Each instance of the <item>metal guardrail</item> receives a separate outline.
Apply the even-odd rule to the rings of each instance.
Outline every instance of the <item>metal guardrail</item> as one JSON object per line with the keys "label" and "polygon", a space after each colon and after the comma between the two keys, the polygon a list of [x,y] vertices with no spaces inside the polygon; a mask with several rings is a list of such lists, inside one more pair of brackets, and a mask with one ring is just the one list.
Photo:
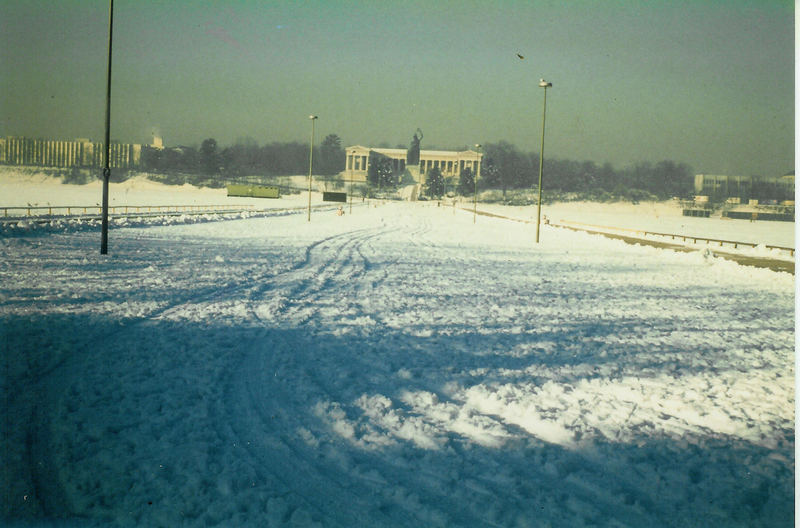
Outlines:
{"label": "metal guardrail", "polygon": [[[587,228],[604,229],[612,232],[627,232],[646,237],[647,235],[669,237],[674,240],[680,238],[684,242],[691,239],[695,244],[699,241],[709,243],[718,243],[721,247],[727,244],[736,248],[743,246],[754,248],[763,245],[758,243],[736,241],[708,238],[690,235],[684,235],[626,228],[608,226],[584,223],[560,219],[561,224],[548,221],[544,223],[557,227],[571,228],[571,226],[580,226]],[[528,220],[510,217],[478,210],[477,214],[484,216],[495,217],[525,223],[533,223]],[[789,252],[790,256],[794,256],[795,248],[763,244],[765,248]],[[472,209],[462,208],[463,210],[472,212]]]}
{"label": "metal guardrail", "polygon": [[[755,257],[727,252],[720,252],[722,257],[745,265],[771,269],[775,271],[784,271],[794,274],[794,262],[786,260],[767,257]],[[589,230],[587,227],[582,227],[546,222],[555,227],[623,239],[628,243],[641,243],[653,245],[659,244],[672,247],[680,251],[693,251],[688,247],[635,236],[628,236],[618,233]],[[534,222],[519,218],[510,217],[478,210],[477,214],[484,216],[493,217],[529,224]],[[606,226],[594,226],[610,230],[626,231],[638,234],[646,232],[640,230],[620,228],[614,228]],[[770,248],[790,251],[794,257],[794,248],[787,248],[775,246],[765,246]],[[735,244],[757,246],[750,243],[734,242]],[[697,237],[697,240],[714,240]],[[472,211],[471,209],[461,208],[466,211]],[[683,237],[683,235],[673,235],[677,237]],[[581,224],[577,222],[569,222],[574,224]],[[686,237],[692,239],[696,237]],[[591,224],[582,224],[586,226]],[[564,220],[560,222],[568,222]]]}
{"label": "metal guardrail", "polygon": [[[169,205],[117,206],[109,207],[111,218],[131,218],[186,215],[193,216],[216,214],[233,214],[245,212],[260,213],[278,213],[296,211],[305,211],[308,206],[302,206],[278,208],[259,208],[252,204],[234,205],[229,204],[225,205]],[[102,214],[102,207],[96,206],[33,206],[1,207],[4,216],[0,216],[0,224],[11,224],[27,221],[42,224],[61,219],[88,220],[100,219]],[[330,204],[312,205],[312,210],[320,210],[333,209]],[[20,211],[26,214],[13,216],[9,215],[9,211]],[[47,210],[46,214],[33,214],[34,212]],[[66,211],[66,214],[57,214],[59,211]]]}
{"label": "metal guardrail", "polygon": [[[562,219],[558,221],[567,224],[604,229],[614,231],[632,232],[647,237],[648,235],[653,236],[668,237],[673,240],[680,239],[684,242],[690,240],[694,243],[703,242],[707,244],[716,243],[721,247],[728,245],[737,248],[741,246],[754,248],[763,245],[758,243],[709,238],[690,235],[685,235],[670,233],[666,233],[644,230],[638,230],[599,225],[582,223]],[[792,256],[794,256],[795,248],[763,244],[764,248],[786,251]]]}
{"label": "metal guardrail", "polygon": [[[681,238],[684,242],[689,239],[692,239],[694,243],[701,241],[708,243],[718,243],[720,247],[726,244],[731,245],[735,248],[739,246],[751,247],[755,248],[762,244],[721,239],[716,239],[692,236],[643,231],[645,236],[650,235],[667,237],[671,237],[671,239]],[[775,249],[789,252],[791,256],[794,256],[795,249],[793,248],[765,244],[764,247],[768,249]]]}
{"label": "metal guardrail", "polygon": [[[109,206],[110,214],[162,213],[188,213],[218,212],[222,210],[251,210],[256,208],[253,204],[236,205],[232,207],[230,203],[223,205],[175,205]],[[51,216],[83,216],[91,214],[102,214],[102,207],[98,205],[86,206],[51,206],[6,206],[0,207],[3,211],[3,218]],[[15,211],[24,212],[24,214],[8,214]],[[47,210],[46,215],[38,212]]]}

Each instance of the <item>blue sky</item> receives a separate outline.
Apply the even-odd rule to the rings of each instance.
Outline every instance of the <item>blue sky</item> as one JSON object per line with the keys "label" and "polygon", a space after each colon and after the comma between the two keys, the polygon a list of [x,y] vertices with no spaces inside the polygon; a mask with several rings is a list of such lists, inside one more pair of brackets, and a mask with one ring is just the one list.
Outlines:
{"label": "blue sky", "polygon": [[[317,135],[338,134],[345,145],[407,144],[418,126],[425,132],[423,147],[446,148],[506,140],[527,151],[539,151],[543,91],[536,85],[541,76],[554,83],[547,100],[547,156],[626,166],[635,162],[669,159],[690,164],[696,172],[779,175],[794,168],[794,5],[786,1],[658,1],[400,2],[181,2],[115,0],[112,136],[122,141],[149,142],[155,129],[168,145],[198,144],[208,136],[225,145],[247,136],[259,142],[309,140],[308,114],[318,114]],[[4,0],[0,29],[0,135],[102,138],[103,124],[108,2]]]}

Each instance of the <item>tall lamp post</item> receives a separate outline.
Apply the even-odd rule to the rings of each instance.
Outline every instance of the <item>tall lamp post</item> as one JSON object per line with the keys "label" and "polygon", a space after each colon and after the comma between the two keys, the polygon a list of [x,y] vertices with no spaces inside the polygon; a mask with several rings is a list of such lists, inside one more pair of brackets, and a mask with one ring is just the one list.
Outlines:
{"label": "tall lamp post", "polygon": [[108,227],[109,223],[108,219],[110,168],[110,121],[111,99],[111,82],[113,27],[113,0],[110,0],[109,13],[109,21],[107,75],[105,125],[105,143],[102,196],[101,233],[101,247],[100,252],[102,256],[108,253]]}
{"label": "tall lamp post", "polygon": [[538,183],[538,195],[537,216],[536,239],[536,243],[539,243],[540,224],[541,212],[542,190],[542,179],[543,167],[544,147],[545,127],[546,105],[546,98],[547,88],[552,88],[552,83],[548,82],[541,78],[538,86],[544,88],[543,111],[542,129],[541,140],[540,157]]}
{"label": "tall lamp post", "polygon": [[477,191],[478,173],[478,169],[480,161],[480,150],[482,146],[481,144],[475,144],[476,152],[476,161],[473,173],[474,185],[474,202],[473,223],[476,224],[477,206]]}
{"label": "tall lamp post", "polygon": [[310,115],[309,118],[312,124],[311,133],[309,163],[308,188],[308,208],[307,219],[310,223],[311,215],[311,201],[312,179],[313,146],[314,140],[314,136],[315,122],[319,117],[315,115]]}

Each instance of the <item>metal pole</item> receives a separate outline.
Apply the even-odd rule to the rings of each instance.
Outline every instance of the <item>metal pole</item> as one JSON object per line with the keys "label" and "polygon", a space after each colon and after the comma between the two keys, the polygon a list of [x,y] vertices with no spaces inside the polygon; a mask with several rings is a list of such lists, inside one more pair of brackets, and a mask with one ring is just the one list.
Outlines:
{"label": "metal pole", "polygon": [[101,238],[101,246],[100,253],[104,255],[108,253],[108,212],[109,194],[110,168],[110,122],[111,100],[112,53],[113,29],[113,0],[110,0],[109,19],[108,46],[107,80],[106,103],[105,136],[105,156],[103,174],[102,213]]}
{"label": "metal pole", "polygon": [[311,135],[310,146],[309,165],[308,188],[308,208],[307,219],[310,223],[311,215],[311,201],[312,179],[312,172],[313,150],[315,120],[319,117],[315,115],[310,115],[309,118],[312,122]]}
{"label": "metal pole", "polygon": [[542,132],[541,137],[540,160],[539,167],[538,190],[537,220],[536,229],[536,243],[539,243],[541,210],[542,184],[543,163],[544,151],[545,126],[546,104],[546,93],[548,87],[552,87],[552,83],[545,82],[543,79],[539,82],[539,86],[544,88],[543,111]]}
{"label": "metal pole", "polygon": [[473,217],[473,221],[474,225],[476,223],[477,205],[477,178],[473,174],[474,180],[474,206]]}
{"label": "metal pole", "polygon": [[473,223],[476,224],[477,206],[477,194],[478,168],[480,153],[481,144],[476,144],[476,162],[473,173],[474,185],[474,206]]}

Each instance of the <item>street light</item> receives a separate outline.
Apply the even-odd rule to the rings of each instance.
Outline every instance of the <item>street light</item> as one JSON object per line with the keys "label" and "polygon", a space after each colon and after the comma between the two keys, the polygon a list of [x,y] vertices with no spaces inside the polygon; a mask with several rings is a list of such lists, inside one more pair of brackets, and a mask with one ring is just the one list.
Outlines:
{"label": "street light", "polygon": [[113,0],[110,0],[109,9],[109,22],[107,70],[105,125],[104,165],[103,174],[102,197],[101,230],[101,247],[100,252],[102,256],[108,253],[108,233],[109,221],[108,217],[109,201],[110,161],[110,122],[111,100],[111,81],[113,29]]}
{"label": "street light", "polygon": [[538,190],[537,220],[536,237],[536,243],[539,243],[540,224],[541,212],[542,190],[542,177],[543,167],[544,147],[545,127],[546,105],[546,98],[547,88],[552,88],[552,83],[548,82],[541,78],[538,86],[544,89],[543,109],[542,132],[541,137],[540,160],[539,167]]}
{"label": "street light", "polygon": [[476,161],[475,166],[473,171],[474,187],[474,206],[473,223],[476,224],[477,206],[477,187],[478,175],[479,163],[481,144],[475,144],[476,152]]}
{"label": "street light", "polygon": [[313,150],[314,135],[315,121],[319,117],[315,115],[310,115],[309,118],[312,124],[311,131],[310,151],[309,160],[308,192],[308,208],[307,219],[310,223],[311,213],[311,201],[312,179],[312,172]]}

